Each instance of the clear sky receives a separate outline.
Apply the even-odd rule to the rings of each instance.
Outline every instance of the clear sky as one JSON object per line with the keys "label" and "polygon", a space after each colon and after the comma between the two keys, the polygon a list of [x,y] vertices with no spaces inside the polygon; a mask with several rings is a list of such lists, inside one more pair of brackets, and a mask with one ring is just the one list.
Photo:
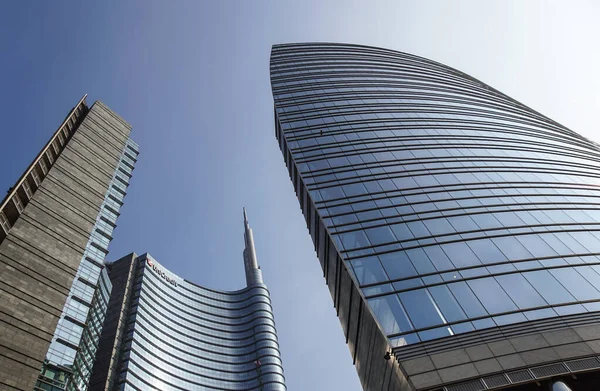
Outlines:
{"label": "clear sky", "polygon": [[600,3],[593,1],[412,1],[202,1],[23,1],[3,1],[0,7],[0,113],[2,119],[0,145],[0,186],[9,189],[79,98],[88,92],[88,104],[100,99],[134,126],[132,136],[140,145],[141,152],[108,259],[116,259],[130,252],[149,253],[180,277],[214,288],[237,289],[244,286],[242,205],[247,207],[265,280],[271,290],[288,390],[361,390],[296,198],[274,136],[273,105],[269,80],[269,56],[272,43],[323,41],[365,44],[410,52],[458,68],[591,139],[600,141],[597,114],[600,110]]}

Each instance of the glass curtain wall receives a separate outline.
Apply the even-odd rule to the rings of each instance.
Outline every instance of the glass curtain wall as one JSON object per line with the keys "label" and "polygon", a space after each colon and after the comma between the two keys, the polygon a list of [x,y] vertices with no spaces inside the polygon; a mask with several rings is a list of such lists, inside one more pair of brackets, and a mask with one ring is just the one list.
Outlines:
{"label": "glass curtain wall", "polygon": [[120,347],[120,363],[116,388],[120,390],[245,390],[282,391],[286,390],[269,293],[265,285],[258,283],[238,291],[230,292],[207,289],[175,276],[147,254],[137,258],[139,263],[132,293],[126,332]]}
{"label": "glass curtain wall", "polygon": [[274,45],[271,58],[271,76],[278,136],[293,180],[302,182],[340,256],[393,347],[406,345],[497,326],[600,310],[600,150],[598,145],[463,73],[433,61],[400,52],[352,45],[320,44]]}

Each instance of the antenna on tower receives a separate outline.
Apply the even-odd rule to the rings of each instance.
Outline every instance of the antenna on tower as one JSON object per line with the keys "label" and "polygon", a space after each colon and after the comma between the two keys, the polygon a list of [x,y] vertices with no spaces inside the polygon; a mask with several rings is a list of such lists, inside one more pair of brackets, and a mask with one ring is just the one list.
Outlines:
{"label": "antenna on tower", "polygon": [[249,225],[246,209],[243,207],[244,225],[244,237],[245,247],[243,253],[245,270],[246,276],[247,286],[263,283],[262,278],[262,274],[258,265],[254,243],[252,230]]}

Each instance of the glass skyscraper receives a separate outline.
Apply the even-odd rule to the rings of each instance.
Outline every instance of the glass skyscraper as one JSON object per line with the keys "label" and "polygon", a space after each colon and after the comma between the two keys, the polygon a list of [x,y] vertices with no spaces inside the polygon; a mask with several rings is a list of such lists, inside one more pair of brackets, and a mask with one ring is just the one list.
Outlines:
{"label": "glass skyscraper", "polygon": [[245,238],[244,260],[247,285],[244,289],[232,292],[214,290],[200,286],[173,274],[148,254],[140,256],[131,254],[107,266],[113,288],[88,389],[92,391],[99,390],[232,390],[286,391],[270,297],[257,262],[251,230],[244,212]]}
{"label": "glass skyscraper", "polygon": [[86,330],[88,316],[107,250],[138,152],[137,145],[128,137],[132,127],[100,101],[88,108],[85,95],[69,113],[54,134],[34,159],[0,204],[0,288],[0,389],[21,390],[63,390],[74,374],[73,367],[77,352],[84,354],[86,349],[78,349],[83,335],[87,339],[93,335],[93,330]]}
{"label": "glass skyscraper", "polygon": [[277,45],[272,48],[270,67],[275,109],[275,131],[364,390],[426,390],[473,391],[499,389],[534,390],[542,383],[584,390],[599,382],[600,325],[600,146],[466,74],[436,62],[405,53],[357,45],[310,43]]}

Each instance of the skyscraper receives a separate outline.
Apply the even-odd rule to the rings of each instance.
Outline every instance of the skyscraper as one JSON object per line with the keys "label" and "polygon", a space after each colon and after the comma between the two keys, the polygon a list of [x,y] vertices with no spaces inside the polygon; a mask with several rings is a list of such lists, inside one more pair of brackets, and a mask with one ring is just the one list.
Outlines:
{"label": "skyscraper", "polygon": [[445,65],[406,53],[358,45],[312,44],[274,45],[270,65],[275,108],[275,131],[364,390],[427,390],[472,391],[497,389],[532,390],[544,382],[564,390],[588,389],[599,382],[600,321],[600,146],[477,80]]}
{"label": "skyscraper", "polygon": [[282,391],[286,389],[269,294],[257,262],[252,233],[244,211],[245,240],[244,261],[247,285],[244,289],[232,292],[219,291],[199,286],[170,272],[147,253],[141,256],[130,254],[108,266],[113,287],[89,386],[89,391],[136,390],[261,390]]}
{"label": "skyscraper", "polygon": [[0,389],[31,391],[41,370],[43,375],[38,385],[45,390],[52,386],[61,389],[69,377],[97,281],[102,269],[104,258],[137,155],[137,146],[129,138],[131,127],[102,103],[97,102],[89,109],[84,96],[71,111],[51,138],[0,204],[0,289],[3,295],[0,304]]}

